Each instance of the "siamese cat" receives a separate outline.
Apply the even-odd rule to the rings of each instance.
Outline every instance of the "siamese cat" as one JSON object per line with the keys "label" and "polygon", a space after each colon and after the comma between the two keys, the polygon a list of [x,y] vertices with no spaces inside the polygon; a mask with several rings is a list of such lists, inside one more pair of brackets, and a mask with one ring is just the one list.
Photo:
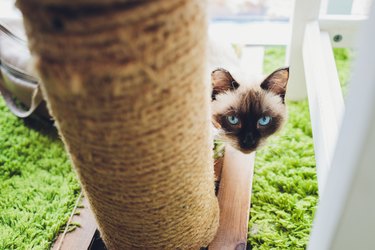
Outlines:
{"label": "siamese cat", "polygon": [[281,68],[275,71],[262,81],[255,81],[238,80],[228,71],[219,67],[211,73],[212,95],[212,122],[214,127],[217,131],[216,137],[242,152],[247,154],[253,152],[263,145],[268,137],[278,131],[286,121],[287,115],[285,100],[286,89],[289,76],[289,68]]}

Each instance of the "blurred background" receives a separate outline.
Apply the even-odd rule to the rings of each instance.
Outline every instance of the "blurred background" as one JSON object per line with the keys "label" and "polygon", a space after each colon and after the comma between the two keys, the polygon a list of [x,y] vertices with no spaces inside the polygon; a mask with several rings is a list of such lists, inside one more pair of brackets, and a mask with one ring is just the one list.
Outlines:
{"label": "blurred background", "polygon": [[[251,21],[288,21],[292,13],[294,0],[208,0],[209,6],[209,13],[212,20],[226,20]],[[0,0],[0,17],[20,17],[20,13],[14,6],[15,0]],[[368,8],[371,0],[354,0],[353,2],[352,15],[362,15],[367,14]],[[325,11],[327,7],[327,0],[322,0],[322,11]]]}

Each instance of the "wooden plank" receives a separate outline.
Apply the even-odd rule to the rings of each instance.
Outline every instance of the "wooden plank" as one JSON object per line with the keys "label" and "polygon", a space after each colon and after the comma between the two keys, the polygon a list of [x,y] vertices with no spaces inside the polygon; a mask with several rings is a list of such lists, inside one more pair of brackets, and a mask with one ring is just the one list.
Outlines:
{"label": "wooden plank", "polygon": [[305,76],[303,64],[302,51],[302,44],[304,35],[305,27],[307,23],[314,20],[318,20],[320,7],[320,0],[312,0],[308,1],[302,0],[295,0],[295,4],[292,18],[291,23],[291,27],[292,33],[290,39],[286,56],[286,65],[290,65],[290,75],[288,83],[287,98],[293,100],[300,100],[305,98],[307,94],[306,91]]}
{"label": "wooden plank", "polygon": [[88,203],[87,199],[83,196],[82,203],[83,208],[78,208],[77,211],[80,215],[74,215],[71,221],[80,224],[80,227],[78,227],[73,231],[66,234],[60,234],[60,235],[55,242],[51,250],[73,250],[88,249],[97,228],[96,222]]}
{"label": "wooden plank", "polygon": [[375,33],[373,29],[375,22],[375,5],[372,5],[369,22],[366,23],[361,35],[361,42],[358,47],[357,61],[346,101],[346,109],[343,120],[328,179],[324,192],[321,196],[313,227],[308,250],[328,250],[374,249],[375,205],[374,193],[375,187],[375,170],[374,166],[375,158],[374,150],[375,146],[375,73],[374,69],[375,61],[375,51],[373,47],[375,40]]}
{"label": "wooden plank", "polygon": [[339,81],[328,34],[320,32],[318,21],[307,24],[303,44],[303,62],[307,86],[311,120],[313,132],[314,145],[318,179],[319,191],[321,194],[324,187],[332,158],[333,152],[341,122],[341,118],[344,107],[344,104]]}
{"label": "wooden plank", "polygon": [[215,177],[215,181],[219,182],[221,178],[223,165],[224,157],[220,157],[219,159],[215,160],[214,165],[214,171]]}
{"label": "wooden plank", "polygon": [[214,239],[211,243],[209,247],[210,250],[214,250],[218,249],[223,250],[227,249],[230,250],[236,249],[237,250],[246,249],[248,229],[248,224],[250,208],[250,200],[252,185],[254,159],[255,154],[246,155],[229,146],[226,146],[224,158],[224,164],[222,172],[218,196],[220,209],[220,225],[217,233]]}

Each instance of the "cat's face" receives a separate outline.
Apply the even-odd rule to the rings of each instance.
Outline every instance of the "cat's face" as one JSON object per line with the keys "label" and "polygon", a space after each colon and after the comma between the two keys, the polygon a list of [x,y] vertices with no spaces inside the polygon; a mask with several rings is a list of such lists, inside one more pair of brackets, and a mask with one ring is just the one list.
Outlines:
{"label": "cat's face", "polygon": [[213,114],[212,119],[213,124],[219,131],[219,138],[229,143],[235,148],[245,153],[251,153],[265,143],[266,138],[273,134],[281,128],[286,119],[286,108],[284,100],[289,73],[289,68],[282,68],[274,72],[270,75],[262,82],[250,85],[239,83],[233,78],[229,72],[223,69],[218,69],[212,72],[212,83],[213,87],[212,96],[212,110]]}

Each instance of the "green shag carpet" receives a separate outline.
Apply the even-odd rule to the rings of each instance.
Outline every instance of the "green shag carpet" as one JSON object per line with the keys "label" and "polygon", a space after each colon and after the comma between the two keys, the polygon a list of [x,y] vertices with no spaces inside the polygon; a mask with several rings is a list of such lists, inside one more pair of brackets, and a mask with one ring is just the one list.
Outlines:
{"label": "green shag carpet", "polygon": [[[0,97],[0,249],[49,249],[56,236],[64,227],[74,206],[76,200],[80,192],[80,188],[65,152],[62,144],[55,134],[44,126],[36,125],[35,121],[25,121],[15,118],[8,110]],[[252,249],[305,249],[318,199],[318,191],[316,179],[311,127],[310,127],[307,101],[297,103],[289,102],[289,120],[286,126],[280,134],[273,137],[265,147],[257,153],[254,179],[253,184],[252,205],[249,224],[249,232],[248,243]],[[283,65],[285,50],[280,48],[274,48],[266,50],[265,61],[265,72],[268,73]],[[346,50],[335,50],[341,81],[346,82],[348,78],[350,53]]]}
{"label": "green shag carpet", "polygon": [[[0,97],[0,249],[49,249],[54,239],[66,223],[73,209],[76,200],[80,192],[80,188],[62,144],[53,131],[46,126],[42,126],[34,120],[23,121],[11,114],[5,106],[4,101]],[[31,128],[38,124],[37,128]]]}
{"label": "green shag carpet", "polygon": [[[305,249],[307,245],[314,215],[318,200],[318,188],[316,174],[312,134],[307,100],[300,102],[288,102],[289,119],[284,129],[277,135],[270,139],[267,145],[257,152],[256,156],[251,203],[248,242],[252,250],[286,249]],[[350,72],[350,67],[352,52],[346,49],[334,49],[335,57],[340,80],[345,95]],[[285,49],[266,49],[264,68],[265,73],[269,73],[284,64]]]}
{"label": "green shag carpet", "polygon": [[306,101],[299,103],[288,102],[289,120],[282,132],[271,139],[265,147],[258,151],[256,155],[255,168],[253,183],[253,190],[251,200],[252,207],[251,207],[249,227],[249,235],[248,240],[253,249],[304,249],[308,241],[313,218],[318,199],[318,193],[312,135],[309,119],[308,106]]}

